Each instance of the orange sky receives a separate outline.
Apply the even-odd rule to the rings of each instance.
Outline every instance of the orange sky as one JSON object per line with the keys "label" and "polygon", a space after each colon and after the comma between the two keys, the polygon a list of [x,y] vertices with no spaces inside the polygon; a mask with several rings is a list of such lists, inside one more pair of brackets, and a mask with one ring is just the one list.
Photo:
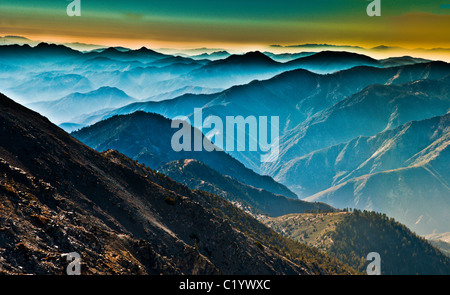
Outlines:
{"label": "orange sky", "polygon": [[[150,1],[126,1],[137,6],[132,9],[116,1],[110,1],[111,7],[106,4],[100,5],[102,1],[82,1],[82,17],[70,17],[66,16],[64,0],[59,6],[45,5],[46,1],[30,1],[29,6],[20,6],[24,1],[1,0],[0,9],[0,36],[17,35],[49,42],[78,42],[136,48],[144,46],[155,49],[163,47],[189,48],[200,47],[212,47],[243,51],[258,49],[265,49],[271,44],[285,45],[311,43],[346,44],[369,48],[381,45],[396,46],[409,49],[418,48],[450,48],[450,10],[439,10],[439,5],[416,7],[405,9],[398,5],[390,10],[383,6],[382,17],[368,17],[365,11],[368,1],[353,0],[341,1],[347,5],[333,6],[335,11],[327,11],[323,6],[320,11],[317,5],[299,6],[298,11],[307,10],[305,14],[297,16],[289,12],[289,6],[285,11],[271,11],[273,2],[261,1],[267,5],[249,6],[252,10],[241,12],[225,11],[222,16],[214,8],[219,5],[207,7],[202,2],[202,8],[209,13],[199,11],[200,16],[183,12],[184,7],[171,11],[170,7],[160,6],[139,6]],[[424,52],[425,55],[447,59],[447,53],[439,51]],[[287,4],[299,3],[286,0]],[[92,2],[96,2],[96,6],[89,7]],[[384,55],[383,51],[372,54]],[[334,5],[340,1],[328,2]]]}

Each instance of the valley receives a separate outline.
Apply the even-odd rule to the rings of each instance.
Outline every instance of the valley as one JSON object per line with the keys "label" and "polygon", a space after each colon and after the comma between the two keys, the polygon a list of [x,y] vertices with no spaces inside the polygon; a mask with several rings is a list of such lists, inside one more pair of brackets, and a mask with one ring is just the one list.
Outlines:
{"label": "valley", "polygon": [[[379,59],[353,52],[328,50],[280,54],[266,51],[250,51],[239,54],[222,51],[196,51],[192,55],[163,53],[144,47],[134,49],[111,47],[80,51],[67,46],[40,42],[34,45],[0,45],[0,270],[1,274],[62,274],[65,266],[61,256],[74,251],[82,256],[82,274],[165,274],[170,275],[241,274],[264,275],[363,274],[367,270],[367,253],[376,252],[383,258],[382,274],[450,274],[449,242],[450,182],[449,158],[450,130],[450,65],[443,61],[406,56]],[[268,143],[276,143],[276,154],[264,162]],[[182,132],[177,141],[183,148],[174,148],[173,137]]]}

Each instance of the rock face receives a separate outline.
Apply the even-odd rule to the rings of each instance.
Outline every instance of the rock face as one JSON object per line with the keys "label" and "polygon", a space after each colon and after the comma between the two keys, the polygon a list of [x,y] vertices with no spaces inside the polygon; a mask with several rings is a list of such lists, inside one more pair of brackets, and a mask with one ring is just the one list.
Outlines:
{"label": "rock face", "polygon": [[[80,254],[83,274],[283,274],[332,273],[331,269],[314,267],[306,260],[295,263],[255,241],[266,239],[263,235],[251,237],[233,227],[229,220],[217,216],[204,202],[218,202],[222,208],[231,208],[229,203],[214,195],[205,196],[199,191],[192,191],[162,175],[140,165],[117,152],[111,151],[101,154],[84,145],[36,113],[21,106],[1,94],[0,104],[0,273],[63,274],[67,263],[60,255],[74,251]],[[237,209],[234,214],[251,222],[257,221]],[[347,273],[353,271],[336,261],[332,266]],[[329,257],[317,254],[317,260],[329,261]]]}
{"label": "rock face", "polygon": [[222,175],[205,164],[193,159],[185,159],[171,162],[160,167],[159,171],[179,182],[184,184],[193,189],[198,189],[218,195],[233,203],[254,216],[262,215],[277,216],[293,213],[302,213],[306,211],[332,211],[336,209],[324,203],[312,203],[285,197],[281,195],[277,195],[265,190],[256,188],[248,185],[228,176]]}

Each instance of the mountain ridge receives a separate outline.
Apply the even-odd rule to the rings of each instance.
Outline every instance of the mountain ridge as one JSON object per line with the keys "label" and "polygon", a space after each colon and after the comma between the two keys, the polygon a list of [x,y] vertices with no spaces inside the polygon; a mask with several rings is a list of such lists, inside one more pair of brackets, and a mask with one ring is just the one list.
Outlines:
{"label": "mountain ridge", "polygon": [[450,259],[439,252],[437,248],[423,238],[418,236],[394,219],[380,213],[356,210],[349,211],[334,213],[321,213],[291,214],[275,218],[267,218],[262,221],[278,232],[288,237],[314,246],[329,254],[339,258],[360,271],[365,271],[370,261],[366,260],[367,253],[376,252],[381,255],[381,275],[388,275],[447,275],[450,271]]}
{"label": "mountain ridge", "polygon": [[76,92],[63,97],[57,100],[37,102],[28,105],[29,107],[50,118],[54,123],[60,123],[70,121],[70,119],[81,115],[87,112],[108,108],[115,108],[126,105],[138,101],[134,98],[129,96],[123,91],[115,87],[103,86],[95,90],[87,92]]}
{"label": "mountain ridge", "polygon": [[[381,139],[380,143],[389,142],[386,148],[382,146],[383,153],[373,153],[382,157],[384,152],[388,159],[374,160],[372,170],[366,171],[362,170],[363,165],[359,164],[360,173],[353,172],[329,188],[304,199],[311,201],[323,201],[327,199],[327,203],[340,207],[354,207],[371,210],[382,211],[392,216],[420,234],[428,234],[434,232],[446,232],[449,221],[446,196],[450,195],[450,189],[448,176],[450,171],[445,164],[448,160],[448,141],[450,137],[448,125],[450,120],[450,114],[407,124],[399,127],[395,130],[384,132],[390,136],[383,138],[384,134],[378,135]],[[407,152],[407,141],[409,137],[424,142],[414,150]],[[392,165],[385,168],[378,166],[377,161]],[[361,162],[371,164],[362,157]],[[353,154],[350,146],[348,150],[349,155]],[[398,142],[393,143],[391,138],[395,138]],[[374,143],[378,141],[375,136]]]}
{"label": "mountain ridge", "polygon": [[220,196],[231,202],[240,208],[256,217],[260,215],[277,216],[293,213],[302,213],[306,211],[334,211],[335,209],[323,203],[309,203],[279,195],[274,194],[262,189],[255,188],[228,176],[224,176],[201,162],[193,159],[182,159],[167,163],[157,170],[177,181],[186,185],[192,189],[198,189],[212,193]]}
{"label": "mountain ridge", "polygon": [[[246,85],[235,86],[218,93],[206,95],[183,95],[169,100],[156,103],[154,102],[136,103],[111,111],[99,112],[91,117],[85,116],[75,123],[89,125],[117,114],[128,114],[139,110],[161,114],[169,118],[173,118],[180,115],[187,116],[192,119],[194,108],[202,108],[203,116],[214,115],[221,117],[240,115],[244,117],[251,116],[280,116],[280,136],[324,109],[328,108],[372,84],[399,84],[426,78],[433,79],[441,78],[450,73],[450,65],[443,62],[432,62],[419,64],[388,68],[377,68],[361,66],[327,75],[318,75],[302,69],[286,72],[268,80],[260,81],[254,81]],[[268,174],[268,170],[261,167],[258,154],[231,152],[233,156],[250,168],[259,173]],[[246,101],[245,105],[240,102]]]}
{"label": "mountain ridge", "polygon": [[[129,115],[124,115],[116,116],[91,126],[72,133],[72,135],[93,148],[100,151],[111,149],[115,149],[120,151],[134,159],[139,161],[155,169],[173,160],[194,158],[212,167],[221,173],[242,181],[249,185],[260,188],[263,188],[276,194],[280,194],[290,198],[298,199],[296,195],[282,185],[275,182],[268,176],[261,176],[249,169],[229,155],[219,149],[211,152],[205,151],[197,152],[193,150],[176,152],[171,147],[171,138],[175,131],[171,126],[172,121],[160,115],[141,112],[136,112]],[[200,133],[203,139],[205,137],[197,128],[191,128],[192,133]],[[130,133],[129,130],[134,130],[134,133]],[[121,137],[121,142],[116,139]]]}
{"label": "mountain ridge", "polygon": [[[252,274],[303,274],[340,272],[345,273],[355,272],[338,261],[305,246],[277,238],[278,241],[291,249],[295,263],[265,246],[276,234],[252,218],[219,197],[199,191],[192,191],[116,152],[101,154],[86,146],[38,114],[0,95],[0,134],[1,168],[0,210],[5,217],[0,218],[0,242],[2,250],[2,273],[61,274],[64,270],[61,254],[76,251],[82,256],[82,273],[91,274]],[[239,219],[256,225],[248,229],[255,234],[251,237],[236,229],[233,225],[245,230],[245,225],[239,223]],[[216,202],[223,205],[222,218],[213,212],[210,204]],[[232,210],[238,219],[232,222],[228,219]],[[304,253],[305,257],[293,253]],[[254,239],[264,241],[256,243]]]}

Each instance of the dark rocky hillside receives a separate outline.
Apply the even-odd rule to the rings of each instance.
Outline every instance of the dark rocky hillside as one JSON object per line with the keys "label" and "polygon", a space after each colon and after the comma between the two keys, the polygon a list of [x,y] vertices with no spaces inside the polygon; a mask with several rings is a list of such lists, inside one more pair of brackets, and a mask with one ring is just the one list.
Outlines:
{"label": "dark rocky hillside", "polygon": [[[192,191],[162,175],[140,165],[120,154],[113,156],[112,152],[101,154],[79,142],[43,117],[21,106],[0,94],[0,272],[14,274],[60,274],[64,272],[62,254],[70,252],[79,252],[82,260],[82,273],[87,274],[301,274],[324,273],[353,273],[351,269],[334,259],[302,244],[277,238],[275,233],[245,213],[219,197],[199,191]],[[278,253],[269,243],[272,239],[278,242]],[[220,209],[210,204],[222,205]]]}
{"label": "dark rocky hillside", "polygon": [[260,214],[272,216],[279,216],[291,213],[302,213],[306,211],[316,210],[325,211],[334,211],[335,209],[327,204],[315,202],[312,203],[285,197],[281,195],[277,195],[265,190],[256,188],[245,184],[231,177],[222,175],[218,172],[205,164],[196,160],[190,159],[184,159],[171,162],[159,168],[159,171],[179,182],[184,184],[193,189],[198,189],[215,194],[222,197],[255,216]]}
{"label": "dark rocky hillside", "polygon": [[[202,151],[185,151],[175,152],[171,146],[171,140],[173,135],[178,129],[171,128],[172,121],[159,115],[140,111],[127,115],[115,116],[106,120],[72,133],[73,136],[89,146],[99,151],[104,151],[110,149],[115,149],[133,159],[145,164],[154,169],[173,161],[183,159],[195,159],[208,165],[224,175],[228,175],[249,185],[267,190],[273,193],[283,195],[287,197],[297,199],[296,195],[283,185],[274,181],[270,176],[262,176],[245,167],[244,165],[226,153],[220,150],[209,152],[204,150]],[[192,138],[195,137],[194,133],[199,133],[199,130],[192,128]],[[200,134],[203,141],[204,135]]]}

